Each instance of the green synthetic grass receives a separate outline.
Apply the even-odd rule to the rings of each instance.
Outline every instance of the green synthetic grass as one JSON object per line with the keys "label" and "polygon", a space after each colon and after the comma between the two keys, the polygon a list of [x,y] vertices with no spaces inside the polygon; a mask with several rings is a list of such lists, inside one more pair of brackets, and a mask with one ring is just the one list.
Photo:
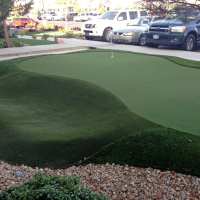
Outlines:
{"label": "green synthetic grass", "polygon": [[[162,129],[145,132],[139,131],[160,128],[160,126],[147,120],[158,113],[157,110],[160,105],[157,97],[164,101],[163,105],[166,111],[162,117],[162,121],[168,116],[167,112],[171,112],[167,104],[165,93],[170,94],[170,90],[178,94],[169,97],[174,101],[176,106],[185,106],[184,110],[168,119],[170,124],[182,124],[184,128],[194,123],[194,127],[188,127],[192,131],[198,129],[198,117],[194,120],[199,108],[196,99],[200,93],[193,93],[198,84],[199,70],[180,66],[160,57],[143,55],[131,53],[114,52],[115,59],[111,59],[109,51],[87,51],[82,53],[75,53],[56,56],[43,56],[32,58],[15,59],[10,63],[0,62],[0,73],[5,76],[0,82],[0,159],[16,164],[23,164],[42,167],[47,166],[54,168],[63,168],[92,155],[90,162],[95,162],[97,156],[101,163],[105,162],[125,164],[146,167],[150,166],[164,169],[168,169],[199,175],[199,141],[199,137],[170,129]],[[154,99],[154,106],[148,118],[144,119],[135,114],[130,109],[145,106],[144,102],[149,102],[152,95]],[[189,96],[194,106],[194,116],[187,116],[187,123],[183,124],[181,117],[191,108],[188,102]],[[139,97],[143,97],[138,104],[133,105],[121,100],[128,97],[127,90],[134,102]],[[157,94],[156,90],[163,86],[162,82],[166,82],[165,90]],[[38,73],[24,72],[15,67],[18,62],[21,69],[37,72]],[[101,148],[125,136],[129,136],[106,147]],[[188,98],[183,98],[184,90],[189,91]],[[184,60],[178,59],[178,63],[182,62],[188,64]],[[5,70],[5,66],[9,66],[8,71]],[[143,89],[145,94],[140,93]],[[107,151],[106,155],[101,152]],[[184,78],[185,82],[179,78]],[[187,71],[187,80],[185,76]],[[125,86],[129,88],[124,90]],[[154,94],[149,96],[150,92]]]}
{"label": "green synthetic grass", "polygon": [[174,170],[178,172],[191,174],[200,176],[200,137],[171,129],[163,128],[164,129],[159,129],[140,132],[130,135],[119,140],[106,146],[101,149],[96,153],[90,157],[78,163],[83,165],[91,163],[99,164],[99,163],[103,164],[108,162],[122,165],[126,165],[142,167],[149,167],[156,168],[164,170]]}
{"label": "green synthetic grass", "polygon": [[43,167],[48,166],[52,168],[64,168],[75,162],[96,152],[97,150],[115,140],[129,134],[142,130],[159,127],[159,126],[140,117],[129,111],[121,101],[104,89],[89,83],[81,81],[65,78],[40,75],[26,72],[24,72],[0,81],[0,138],[0,159],[12,163],[24,164],[35,167],[36,166]]}
{"label": "green synthetic grass", "polygon": [[[127,52],[114,52],[114,59],[111,58],[111,51],[94,51],[88,51],[62,55],[54,55],[34,58],[24,61],[18,65],[21,69],[39,73],[73,78],[87,81],[106,89],[112,93],[122,101],[130,110],[147,119],[166,127],[170,127],[182,131],[200,135],[200,113],[199,115],[200,106],[199,102],[200,96],[200,92],[199,88],[200,84],[200,70],[194,68],[182,66],[175,63],[176,60],[172,57],[169,58],[174,60],[172,62],[168,59],[162,57],[138,54]],[[187,65],[186,60],[182,60],[182,64]],[[181,59],[177,59],[180,64]]]}
{"label": "green synthetic grass", "polygon": [[32,39],[28,39],[18,38],[13,38],[9,40],[12,41],[18,41],[23,43],[28,44],[31,46],[43,45],[54,44],[55,44],[55,42],[46,40],[39,40],[35,39],[37,40]]}

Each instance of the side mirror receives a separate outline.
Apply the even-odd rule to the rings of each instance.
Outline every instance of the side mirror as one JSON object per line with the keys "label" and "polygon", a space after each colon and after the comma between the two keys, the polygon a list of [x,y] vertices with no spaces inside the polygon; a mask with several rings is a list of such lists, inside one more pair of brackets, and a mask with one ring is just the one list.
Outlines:
{"label": "side mirror", "polygon": [[118,21],[123,21],[123,17],[118,17]]}

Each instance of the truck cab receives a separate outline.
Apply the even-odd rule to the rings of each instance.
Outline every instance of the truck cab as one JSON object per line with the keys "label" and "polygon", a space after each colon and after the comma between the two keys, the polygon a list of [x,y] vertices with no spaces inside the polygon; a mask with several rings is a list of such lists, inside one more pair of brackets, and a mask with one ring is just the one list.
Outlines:
{"label": "truck cab", "polygon": [[158,47],[159,45],[172,46],[178,46],[183,50],[190,51],[194,50],[195,46],[199,43],[200,43],[200,10],[194,7],[185,7],[182,11],[174,9],[168,15],[165,19],[151,23],[147,26],[147,28],[145,32],[145,37],[146,45],[149,46],[154,47]]}

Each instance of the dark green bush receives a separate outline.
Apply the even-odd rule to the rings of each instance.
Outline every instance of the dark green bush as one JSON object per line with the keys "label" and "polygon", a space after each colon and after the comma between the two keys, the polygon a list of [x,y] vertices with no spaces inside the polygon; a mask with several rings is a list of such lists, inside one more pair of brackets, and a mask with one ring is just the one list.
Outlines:
{"label": "dark green bush", "polygon": [[79,185],[80,181],[77,177],[70,177],[54,175],[48,175],[44,173],[38,173],[36,174],[35,174],[34,178],[27,181],[23,184],[24,185],[9,188],[1,192],[0,193],[0,200],[106,200],[105,196],[102,194],[97,194],[88,189],[81,188]]}

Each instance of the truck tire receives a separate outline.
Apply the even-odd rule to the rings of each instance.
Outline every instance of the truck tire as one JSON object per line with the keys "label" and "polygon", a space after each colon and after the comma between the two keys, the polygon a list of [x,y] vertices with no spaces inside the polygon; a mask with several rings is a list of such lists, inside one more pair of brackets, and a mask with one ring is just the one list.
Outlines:
{"label": "truck tire", "polygon": [[142,33],[139,39],[138,44],[140,46],[145,46],[146,45],[146,41],[145,40],[146,36],[143,34]]}
{"label": "truck tire", "polygon": [[27,24],[24,24],[24,28],[27,28],[28,27]]}
{"label": "truck tire", "polygon": [[111,28],[106,28],[103,33],[102,40],[103,38],[103,41],[108,42],[112,41],[111,40],[109,36],[110,32],[111,32]]}
{"label": "truck tire", "polygon": [[95,39],[91,36],[85,36],[85,39],[88,40],[92,40]]}
{"label": "truck tire", "polygon": [[182,50],[189,51],[193,51],[195,47],[196,40],[193,34],[189,34],[186,38],[183,43],[180,47]]}

